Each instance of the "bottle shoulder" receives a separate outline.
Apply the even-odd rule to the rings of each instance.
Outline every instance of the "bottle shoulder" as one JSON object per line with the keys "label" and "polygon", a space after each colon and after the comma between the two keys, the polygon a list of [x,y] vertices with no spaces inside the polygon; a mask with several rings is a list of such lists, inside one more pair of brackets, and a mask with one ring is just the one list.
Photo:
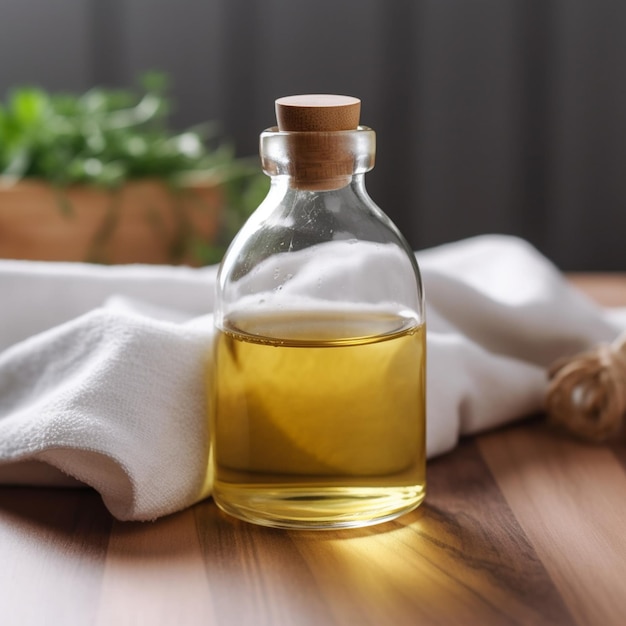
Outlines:
{"label": "bottle shoulder", "polygon": [[218,283],[218,298],[227,307],[272,306],[303,299],[315,306],[314,302],[343,303],[346,307],[358,304],[394,309],[411,309],[419,319],[423,310],[422,284],[415,258],[398,229],[362,189],[344,189],[333,192],[308,192],[298,189],[267,198],[236,237],[222,263]]}

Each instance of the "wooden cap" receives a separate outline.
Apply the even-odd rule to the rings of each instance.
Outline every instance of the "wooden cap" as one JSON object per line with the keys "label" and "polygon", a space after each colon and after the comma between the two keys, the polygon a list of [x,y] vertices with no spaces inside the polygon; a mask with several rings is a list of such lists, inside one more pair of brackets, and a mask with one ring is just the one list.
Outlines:
{"label": "wooden cap", "polygon": [[361,101],[357,98],[348,96],[325,94],[312,94],[289,96],[277,99],[275,103],[279,131],[306,132],[326,132],[355,130],[359,124]]}

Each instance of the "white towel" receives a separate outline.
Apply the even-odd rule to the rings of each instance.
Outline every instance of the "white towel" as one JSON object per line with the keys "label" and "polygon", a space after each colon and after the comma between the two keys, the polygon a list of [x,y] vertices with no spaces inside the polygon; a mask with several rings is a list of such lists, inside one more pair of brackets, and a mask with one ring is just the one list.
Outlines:
{"label": "white towel", "polygon": [[[211,486],[206,476],[208,440],[205,369],[212,339],[212,311],[216,270],[149,266],[101,266],[4,260],[0,262],[0,483],[50,485],[88,484],[98,490],[111,513],[120,520],[147,520],[180,510],[209,495]],[[483,236],[417,253],[427,293],[428,358],[427,447],[429,458],[451,450],[462,437],[541,411],[546,384],[545,368],[556,358],[613,338],[626,327],[626,312],[601,309],[571,287],[555,267],[526,242],[506,236]]]}

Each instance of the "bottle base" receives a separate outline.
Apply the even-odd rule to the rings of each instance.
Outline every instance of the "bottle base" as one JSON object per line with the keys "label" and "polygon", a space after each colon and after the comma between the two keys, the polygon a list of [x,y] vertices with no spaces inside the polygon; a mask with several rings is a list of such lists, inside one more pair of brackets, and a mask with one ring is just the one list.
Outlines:
{"label": "bottle base", "polygon": [[423,502],[425,495],[425,486],[382,488],[299,488],[295,487],[281,488],[272,487],[264,488],[258,485],[242,487],[221,484],[214,487],[213,497],[218,507],[228,514],[247,522],[274,528],[320,530],[364,527],[389,521],[415,509]]}

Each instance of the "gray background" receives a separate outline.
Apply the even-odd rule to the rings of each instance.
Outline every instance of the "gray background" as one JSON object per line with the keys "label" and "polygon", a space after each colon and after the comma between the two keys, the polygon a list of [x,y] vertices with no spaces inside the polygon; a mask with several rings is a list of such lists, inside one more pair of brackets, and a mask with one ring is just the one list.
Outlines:
{"label": "gray background", "polygon": [[146,69],[162,69],[171,75],[178,106],[172,122],[180,127],[207,119],[218,119],[242,156],[256,153],[259,131],[274,123],[273,102],[279,96],[310,91],[352,94],[363,99],[362,121],[378,133],[378,164],[367,180],[371,195],[401,228],[415,249],[487,232],[506,232],[527,238],[564,270],[626,270],[626,2],[615,0],[0,0],[0,96],[4,97],[12,85],[37,84],[53,90],[83,90],[95,84],[128,86]]}

